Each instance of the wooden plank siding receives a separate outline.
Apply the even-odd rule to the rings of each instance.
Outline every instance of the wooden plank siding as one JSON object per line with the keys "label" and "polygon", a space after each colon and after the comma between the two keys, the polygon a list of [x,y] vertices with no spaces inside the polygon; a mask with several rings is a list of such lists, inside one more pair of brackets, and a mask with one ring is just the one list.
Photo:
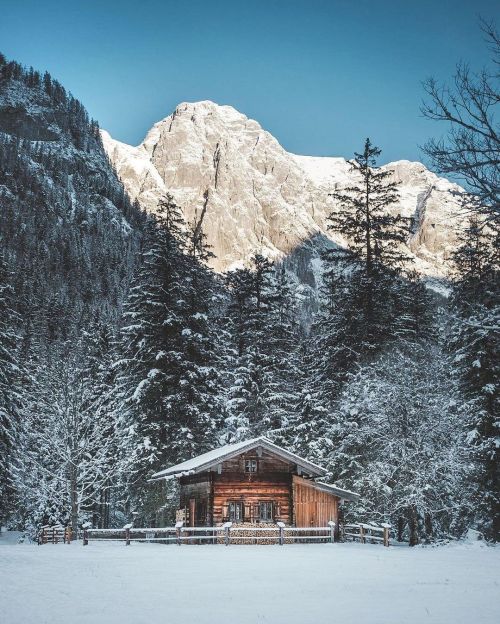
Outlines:
{"label": "wooden plank siding", "polygon": [[213,522],[212,510],[213,492],[213,473],[202,473],[202,474],[183,477],[180,478],[180,508],[185,510],[187,522],[188,526],[211,526]]}
{"label": "wooden plank siding", "polygon": [[338,522],[338,497],[318,489],[314,487],[314,483],[306,480],[299,476],[293,475],[293,490],[294,512],[293,522],[297,527],[320,526],[327,526],[328,521],[332,520]]}

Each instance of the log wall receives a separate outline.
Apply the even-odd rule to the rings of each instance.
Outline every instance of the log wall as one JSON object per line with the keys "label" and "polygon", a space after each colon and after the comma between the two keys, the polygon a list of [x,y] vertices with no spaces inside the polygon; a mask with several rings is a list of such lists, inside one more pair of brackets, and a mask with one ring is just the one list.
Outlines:
{"label": "log wall", "polygon": [[[244,522],[260,522],[259,503],[264,502],[273,502],[273,521],[291,522],[292,515],[291,492],[293,465],[265,452],[259,454],[255,449],[222,463],[220,473],[214,474],[213,499],[213,516],[214,522],[225,522],[229,517],[229,501],[243,502]],[[255,473],[245,471],[246,460],[253,460],[257,462],[257,469]]]}

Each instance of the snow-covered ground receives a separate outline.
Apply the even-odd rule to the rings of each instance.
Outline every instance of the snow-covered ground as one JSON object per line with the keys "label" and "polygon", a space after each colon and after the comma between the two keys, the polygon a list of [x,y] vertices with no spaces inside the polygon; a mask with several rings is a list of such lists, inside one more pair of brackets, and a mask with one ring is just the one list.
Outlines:
{"label": "snow-covered ground", "polygon": [[277,624],[401,624],[426,623],[445,624],[500,623],[500,549],[465,544],[438,548],[414,548],[343,544],[264,546],[164,546],[156,544],[91,543],[87,548],[76,542],[71,545],[17,545],[3,535],[0,539],[0,619],[3,624],[149,624],[153,622],[197,624],[232,622],[251,624],[266,622]]}

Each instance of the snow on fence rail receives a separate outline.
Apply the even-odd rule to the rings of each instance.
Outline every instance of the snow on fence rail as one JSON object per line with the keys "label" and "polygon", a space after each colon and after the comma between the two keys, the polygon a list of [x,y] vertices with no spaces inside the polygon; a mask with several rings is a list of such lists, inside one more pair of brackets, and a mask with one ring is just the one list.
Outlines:
{"label": "snow on fence rail", "polygon": [[[264,544],[277,543],[281,545],[286,543],[309,542],[335,542],[335,523],[331,520],[326,527],[290,527],[278,522],[275,526],[263,527],[259,526],[249,527],[233,526],[232,522],[226,522],[222,526],[212,527],[184,527],[182,521],[171,527],[152,527],[140,528],[127,525],[121,529],[93,529],[87,526],[83,531],[83,546],[88,545],[91,540],[119,541],[129,545],[132,541],[141,542],[150,542],[175,543],[179,545],[183,543],[207,543],[228,545],[232,543],[251,544]],[[389,547],[389,538],[390,525],[386,524],[379,525],[358,523],[341,526],[340,535],[342,540],[358,540],[362,543],[379,543]]]}
{"label": "snow on fence rail", "polygon": [[[123,542],[128,546],[132,541],[141,542],[175,543],[179,545],[183,543],[207,543],[228,545],[232,543],[251,544],[286,544],[304,542],[335,542],[335,523],[331,520],[326,527],[291,527],[279,522],[272,526],[240,526],[227,522],[221,526],[207,527],[184,527],[182,521],[171,527],[133,527],[131,523],[120,529],[94,529],[88,524],[84,525],[81,535],[84,547],[91,541],[112,541]],[[357,523],[340,525],[340,537],[341,541],[358,540],[362,543],[379,543],[389,547],[391,525],[384,523],[378,526],[375,524]],[[72,537],[71,527],[45,525],[39,531],[38,544],[71,543]]]}
{"label": "snow on fence rail", "polygon": [[38,534],[38,545],[49,543],[57,544],[61,542],[70,544],[72,539],[72,534],[71,527],[65,527],[61,525],[43,525]]}
{"label": "snow on fence rail", "polygon": [[128,524],[122,529],[101,529],[83,528],[83,545],[88,545],[90,541],[121,541],[128,545],[133,541],[142,542],[152,542],[156,541],[167,543],[207,543],[223,544],[238,543],[254,544],[259,543],[277,543],[281,545],[298,541],[326,541],[334,543],[335,523],[331,521],[327,527],[288,527],[279,521],[275,526],[263,527],[245,527],[237,526],[233,527],[233,523],[227,522],[221,526],[211,527],[184,527],[182,522],[178,522],[174,527],[156,527],[138,528]]}
{"label": "snow on fence rail", "polygon": [[341,526],[341,537],[344,542],[348,537],[353,541],[357,539],[362,543],[376,542],[383,543],[384,546],[389,546],[390,540],[390,524],[383,523],[379,526],[372,524],[359,523],[355,524],[346,524]]}

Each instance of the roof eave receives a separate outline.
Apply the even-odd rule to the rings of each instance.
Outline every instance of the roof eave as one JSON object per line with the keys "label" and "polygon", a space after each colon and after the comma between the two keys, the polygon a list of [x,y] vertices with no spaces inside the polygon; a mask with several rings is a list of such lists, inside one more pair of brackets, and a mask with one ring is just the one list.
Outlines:
{"label": "roof eave", "polygon": [[319,489],[326,492],[330,493],[340,498],[354,502],[358,501],[362,497],[358,493],[340,488],[334,485],[319,482],[315,482],[315,486]]}
{"label": "roof eave", "polygon": [[261,446],[265,448],[270,452],[274,453],[301,467],[308,474],[314,477],[325,476],[326,470],[283,449],[265,438],[260,438],[256,440],[249,441],[248,445],[244,446],[210,461],[200,465],[188,471],[183,470],[173,471],[170,469],[156,473],[151,477],[150,481],[155,481],[163,479],[167,477],[178,477],[202,473],[219,464],[251,449]]}

